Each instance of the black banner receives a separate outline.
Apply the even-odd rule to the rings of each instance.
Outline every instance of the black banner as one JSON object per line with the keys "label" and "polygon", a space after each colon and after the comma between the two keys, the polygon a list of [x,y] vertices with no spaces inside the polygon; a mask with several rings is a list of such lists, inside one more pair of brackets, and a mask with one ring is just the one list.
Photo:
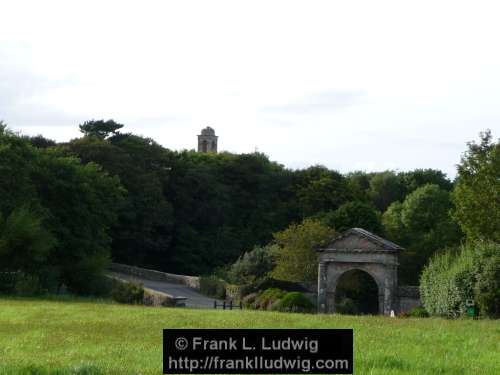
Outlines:
{"label": "black banner", "polygon": [[255,374],[266,373],[283,374],[353,374],[353,329],[164,329],[163,334],[163,374]]}

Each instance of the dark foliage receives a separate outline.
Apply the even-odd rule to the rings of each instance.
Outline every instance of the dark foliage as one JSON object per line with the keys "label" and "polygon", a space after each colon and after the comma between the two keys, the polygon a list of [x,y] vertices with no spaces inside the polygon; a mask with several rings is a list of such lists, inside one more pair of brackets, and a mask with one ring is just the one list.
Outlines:
{"label": "dark foliage", "polygon": [[111,293],[112,298],[116,301],[120,303],[131,304],[142,304],[144,296],[144,289],[142,284],[135,283],[129,282],[123,282],[115,280],[113,283],[113,287]]}

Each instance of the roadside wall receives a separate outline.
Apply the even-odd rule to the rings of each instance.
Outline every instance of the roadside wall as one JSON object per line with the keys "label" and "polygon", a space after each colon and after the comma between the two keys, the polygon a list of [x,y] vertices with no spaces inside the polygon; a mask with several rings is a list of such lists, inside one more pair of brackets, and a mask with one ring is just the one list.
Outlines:
{"label": "roadside wall", "polygon": [[400,286],[398,289],[399,309],[399,313],[403,313],[407,312],[416,307],[422,306],[421,302],[420,297],[419,287],[415,286]]}
{"label": "roadside wall", "polygon": [[183,284],[191,288],[198,290],[200,289],[199,277],[193,276],[180,275],[168,273],[132,266],[116,263],[111,263],[110,270],[116,272],[138,277],[154,281],[161,281],[180,284]]}

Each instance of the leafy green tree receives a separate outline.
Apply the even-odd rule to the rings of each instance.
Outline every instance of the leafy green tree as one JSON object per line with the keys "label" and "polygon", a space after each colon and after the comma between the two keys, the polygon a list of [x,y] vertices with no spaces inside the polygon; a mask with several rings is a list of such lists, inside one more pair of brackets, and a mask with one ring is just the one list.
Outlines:
{"label": "leafy green tree", "polygon": [[274,278],[283,280],[299,282],[309,281],[313,281],[317,279],[318,256],[316,250],[318,246],[326,245],[327,241],[333,237],[334,231],[327,226],[316,220],[309,219],[305,219],[301,224],[292,224],[285,230],[274,234],[274,242],[279,246],[274,250],[275,267],[271,274]]}
{"label": "leafy green tree", "polygon": [[26,207],[21,206],[10,213],[4,221],[0,214],[0,262],[4,271],[20,271],[30,274],[37,274],[46,262],[55,244],[55,240],[51,233],[45,229],[40,217]]}
{"label": "leafy green tree", "polygon": [[123,125],[115,122],[115,121],[110,119],[106,121],[102,120],[93,120],[87,121],[79,125],[80,131],[86,136],[94,136],[98,138],[103,139],[107,138],[111,134],[117,134],[119,129],[123,128]]}
{"label": "leafy green tree", "polygon": [[105,139],[94,137],[86,137],[72,141],[66,146],[69,152],[76,155],[84,161],[98,163],[107,173],[119,177],[121,183],[126,189],[125,198],[119,207],[118,216],[118,222],[112,227],[111,234],[113,239],[112,246],[112,254],[114,259],[119,262],[156,268],[162,268],[168,261],[170,254],[170,243],[172,235],[172,208],[164,195],[169,163],[165,160],[163,148],[149,139],[127,134],[121,134]]}
{"label": "leafy green tree", "polygon": [[291,187],[292,175],[281,166],[270,161],[265,155],[257,153],[237,155],[226,153],[206,154],[187,151],[178,153],[171,153],[171,172],[168,179],[167,198],[173,204],[175,221],[172,246],[175,250],[172,265],[181,272],[194,273],[207,273],[222,265],[235,262],[242,254],[241,250],[268,243],[272,238],[272,232],[284,229],[294,216],[294,193]]}
{"label": "leafy green tree", "polygon": [[359,227],[378,234],[382,233],[381,215],[373,206],[367,203],[359,202],[348,202],[339,207],[338,209],[325,215],[324,216],[325,223],[339,232],[355,227]]}
{"label": "leafy green tree", "polygon": [[480,143],[468,142],[468,149],[464,154],[458,167],[458,173],[457,182],[452,196],[455,204],[455,209],[453,215],[468,238],[473,239],[482,238],[500,242],[500,141],[494,142],[490,130],[480,134]]}
{"label": "leafy green tree", "polygon": [[386,236],[396,243],[405,245],[409,244],[408,234],[406,229],[402,221],[402,216],[403,204],[398,201],[397,202],[393,202],[383,214],[382,219],[383,230]]}
{"label": "leafy green tree", "polygon": [[400,172],[397,176],[400,178],[405,190],[406,195],[412,192],[418,188],[428,184],[433,184],[438,186],[442,189],[447,191],[451,191],[453,187],[453,183],[449,180],[443,172],[438,170],[432,169],[414,169],[416,170],[405,172]]}
{"label": "leafy green tree", "polygon": [[369,193],[372,201],[375,206],[379,211],[384,212],[391,203],[398,201],[402,201],[404,198],[404,187],[399,177],[392,171],[384,171],[386,172],[373,173],[370,182],[370,189]]}
{"label": "leafy green tree", "polygon": [[7,128],[7,125],[4,121],[0,120],[0,135],[3,135]]}
{"label": "leafy green tree", "polygon": [[322,166],[314,166],[302,171],[298,171],[296,176],[297,184],[296,192],[302,214],[302,217],[306,217],[316,215],[322,212],[326,212],[337,209],[340,205],[350,200],[351,194],[346,179],[339,173],[335,171],[331,171]]}
{"label": "leafy green tree", "polygon": [[383,215],[384,229],[388,238],[402,245],[406,250],[402,253],[400,258],[401,262],[400,273],[402,281],[416,283],[421,269],[432,255],[439,249],[451,246],[460,242],[462,236],[460,230],[449,214],[453,206],[449,193],[435,185],[429,184],[418,188],[407,196],[403,203],[393,203]]}
{"label": "leafy green tree", "polygon": [[273,268],[272,250],[271,246],[261,247],[257,246],[251,251],[245,253],[233,264],[231,266],[228,272],[228,278],[230,282],[238,284],[247,284],[252,283],[266,276]]}
{"label": "leafy green tree", "polygon": [[428,184],[417,189],[407,196],[402,206],[401,219],[404,226],[412,233],[417,235],[430,232],[440,228],[443,223],[450,224],[452,223],[449,212],[452,207],[452,203],[448,192],[440,188],[436,185]]}
{"label": "leafy green tree", "polygon": [[93,163],[82,165],[79,159],[68,157],[58,150],[52,150],[40,152],[39,164],[32,172],[32,183],[36,188],[40,203],[44,207],[51,213],[47,221],[48,227],[57,239],[57,245],[51,255],[49,262],[59,268],[62,281],[74,292],[80,294],[94,294],[99,293],[103,282],[103,273],[109,261],[111,241],[110,231],[117,218],[117,209],[121,205],[123,194],[123,189],[116,177],[111,177],[102,171],[101,167]]}
{"label": "leafy green tree", "polygon": [[57,144],[55,141],[44,137],[41,135],[38,135],[34,136],[23,136],[23,138],[27,139],[32,145],[36,147],[41,148],[55,147]]}
{"label": "leafy green tree", "polygon": [[346,177],[348,187],[353,197],[353,201],[370,202],[370,176],[368,173],[361,171],[356,171],[347,174]]}
{"label": "leafy green tree", "polygon": [[[40,254],[46,254],[39,249],[30,255],[26,253],[27,261],[37,263],[37,272],[44,274],[40,279],[42,283],[50,283],[56,288],[64,283],[71,290],[77,293],[88,294],[97,293],[102,286],[103,274],[108,260],[111,240],[109,232],[116,219],[116,210],[122,195],[122,189],[117,178],[109,177],[98,165],[91,163],[83,165],[79,159],[65,156],[58,147],[45,149],[33,147],[28,140],[6,131],[0,135],[0,168],[2,175],[0,182],[0,212],[9,217],[4,225],[4,242],[7,241],[9,249],[15,249],[15,243],[23,244],[24,252],[35,248],[33,236],[38,236],[39,245],[49,242],[47,232],[54,238],[54,245],[43,260]],[[20,268],[15,256],[6,260],[5,268]],[[30,214],[23,211],[22,207],[29,207]],[[24,225],[30,232],[21,230]],[[5,233],[15,233],[13,237]],[[39,228],[43,223],[43,231]]]}
{"label": "leafy green tree", "polygon": [[476,241],[474,248],[474,277],[475,275],[474,292],[475,298],[482,314],[494,318],[500,318],[500,244],[490,241]]}

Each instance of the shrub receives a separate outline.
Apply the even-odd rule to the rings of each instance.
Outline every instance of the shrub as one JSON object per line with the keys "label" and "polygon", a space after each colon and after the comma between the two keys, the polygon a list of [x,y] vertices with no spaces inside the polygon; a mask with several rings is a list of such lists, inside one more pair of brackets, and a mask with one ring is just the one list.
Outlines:
{"label": "shrub", "polygon": [[4,272],[0,272],[0,293],[9,294],[14,292],[14,290],[19,272],[3,271]]}
{"label": "shrub", "polygon": [[221,299],[225,299],[226,295],[226,283],[215,276],[212,275],[208,276],[200,276],[200,292],[210,297]]}
{"label": "shrub", "polygon": [[421,297],[424,307],[430,314],[455,318],[465,313],[465,304],[467,299],[473,299],[473,292],[471,280],[473,278],[472,271],[472,249],[468,247],[464,247],[457,255],[453,250],[449,250],[433,258],[423,272],[421,276],[420,289]]}
{"label": "shrub", "polygon": [[271,305],[284,296],[286,292],[280,289],[276,288],[269,288],[264,291],[258,295],[255,301],[255,307],[258,309],[266,310],[270,308]]}
{"label": "shrub", "polygon": [[262,278],[273,269],[273,263],[270,249],[267,247],[256,247],[251,251],[247,252],[242,256],[232,265],[227,273],[228,280],[233,283],[238,284],[246,284],[254,282],[257,280]]}
{"label": "shrub", "polygon": [[255,308],[255,301],[258,295],[258,293],[251,293],[242,298],[242,303],[245,308]]}
{"label": "shrub", "polygon": [[499,315],[500,295],[499,281],[500,253],[500,245],[493,242],[479,241],[469,243],[462,246],[456,251],[447,251],[434,257],[422,273],[420,287],[421,298],[425,309],[432,315],[437,315],[455,318],[466,313],[466,300],[473,300],[480,308],[482,314],[491,317],[495,317]]}
{"label": "shrub", "polygon": [[418,306],[402,314],[403,317],[407,317],[424,318],[429,317],[430,315],[425,309],[424,307],[420,306]]}
{"label": "shrub", "polygon": [[17,277],[14,289],[15,294],[21,296],[33,296],[37,295],[41,293],[41,287],[39,278],[35,275],[22,274]]}
{"label": "shrub", "polygon": [[500,245],[492,242],[479,242],[476,247],[474,267],[475,280],[474,291],[475,297],[482,314],[494,318],[500,317]]}
{"label": "shrub", "polygon": [[301,292],[287,292],[281,299],[273,308],[280,311],[289,312],[313,312],[315,307],[313,303]]}
{"label": "shrub", "polygon": [[253,283],[242,286],[240,290],[240,295],[244,296],[251,293],[255,293],[261,291],[271,288],[276,288],[281,289],[287,291],[298,291],[303,292],[307,290],[299,283],[282,280],[279,280],[267,277]]}
{"label": "shrub", "polygon": [[119,303],[136,304],[142,304],[144,297],[144,289],[142,284],[130,282],[126,282],[115,280],[111,294],[113,299]]}

